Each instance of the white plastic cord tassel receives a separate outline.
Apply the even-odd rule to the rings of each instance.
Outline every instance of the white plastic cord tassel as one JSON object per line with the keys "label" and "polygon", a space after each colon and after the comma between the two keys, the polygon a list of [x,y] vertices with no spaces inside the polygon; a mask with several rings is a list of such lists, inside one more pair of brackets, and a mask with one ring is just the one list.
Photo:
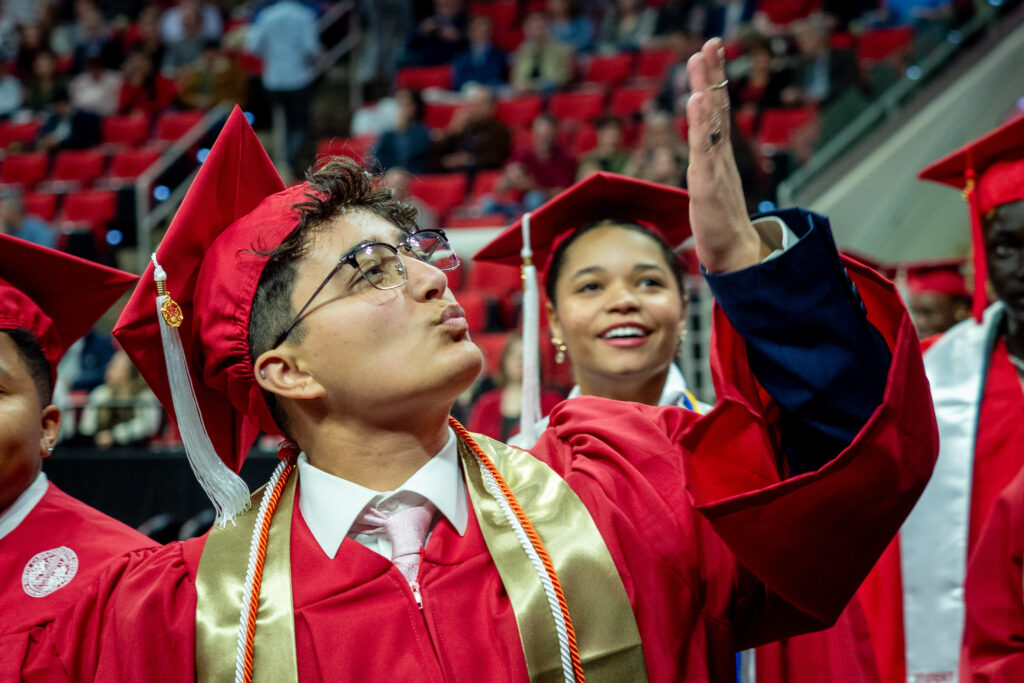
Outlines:
{"label": "white plastic cord tassel", "polygon": [[520,434],[527,443],[533,443],[537,440],[536,425],[541,418],[539,350],[539,288],[536,268],[532,260],[532,251],[530,239],[530,221],[531,215],[528,211],[522,218],[521,224],[523,246],[521,251],[522,263],[523,292],[522,305],[523,326],[522,339],[523,372],[520,419]]}
{"label": "white plastic cord tassel", "polygon": [[153,255],[154,275],[158,293],[156,303],[162,343],[170,389],[178,426],[190,465],[197,479],[214,506],[218,523],[223,526],[249,507],[250,493],[244,481],[223,462],[217,454],[207,432],[195,395],[177,328],[182,324],[182,310],[166,291],[166,274]]}

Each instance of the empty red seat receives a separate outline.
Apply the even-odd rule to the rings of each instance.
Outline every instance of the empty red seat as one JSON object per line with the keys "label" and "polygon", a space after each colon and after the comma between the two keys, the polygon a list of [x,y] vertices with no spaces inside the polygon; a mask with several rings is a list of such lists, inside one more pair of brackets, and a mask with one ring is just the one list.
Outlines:
{"label": "empty red seat", "polygon": [[395,88],[403,89],[421,90],[432,87],[448,90],[452,88],[453,68],[450,64],[439,66],[404,67],[397,70]]}
{"label": "empty red seat", "polygon": [[0,169],[0,182],[5,184],[18,185],[27,188],[32,188],[46,177],[48,169],[48,158],[45,152],[10,155],[4,160]]}
{"label": "empty red seat", "polygon": [[474,290],[465,290],[460,292],[457,298],[458,302],[463,308],[471,332],[481,332],[487,328],[488,320],[488,312],[491,302],[490,296],[485,292]]}
{"label": "empty red seat", "polygon": [[504,227],[508,222],[504,214],[491,214],[475,217],[455,217],[449,218],[444,227],[453,229],[462,228],[489,227]]}
{"label": "empty red seat", "polygon": [[497,119],[509,127],[517,127],[530,126],[535,118],[540,114],[543,108],[543,101],[541,95],[525,95],[498,101],[496,115]]}
{"label": "empty red seat", "polygon": [[820,3],[815,0],[758,0],[757,5],[758,11],[763,12],[771,23],[777,25],[786,25],[796,20],[806,17],[812,12],[819,8]]}
{"label": "empty red seat", "polygon": [[798,131],[817,124],[818,112],[815,107],[804,107],[791,109],[766,109],[763,113],[760,128],[760,143],[763,151],[773,151],[790,147],[793,136]]}
{"label": "empty red seat", "polygon": [[106,158],[98,149],[88,149],[84,150],[65,150],[58,153],[55,159],[53,173],[51,179],[60,183],[69,183],[81,186],[89,186],[98,178],[103,175]]}
{"label": "empty red seat", "polygon": [[160,158],[160,152],[140,149],[127,149],[112,156],[108,177],[112,179],[123,180],[134,180]]}
{"label": "empty red seat", "polygon": [[150,123],[147,117],[136,115],[125,115],[121,116],[109,116],[104,118],[102,122],[102,142],[106,144],[135,146],[143,143],[148,139]]}
{"label": "empty red seat", "polygon": [[322,161],[334,156],[347,156],[362,164],[371,154],[377,141],[377,135],[372,133],[350,138],[332,138],[320,140],[317,146],[317,158]]}
{"label": "empty red seat", "polygon": [[94,230],[98,231],[105,228],[106,224],[116,216],[117,196],[115,191],[87,190],[67,195],[64,204],[64,220],[73,223],[86,223]]}
{"label": "empty red seat", "polygon": [[23,197],[23,205],[25,213],[37,216],[47,221],[52,221],[56,215],[58,202],[60,195],[53,193],[26,193]]}
{"label": "empty red seat", "polygon": [[455,174],[432,174],[413,176],[410,186],[410,194],[418,198],[444,217],[452,209],[462,203],[466,193],[467,179],[464,174],[457,173]]}
{"label": "empty red seat", "polygon": [[616,85],[626,80],[631,75],[633,64],[633,56],[629,53],[620,53],[620,54],[601,56],[593,56],[588,60],[584,74],[584,81],[609,85]]}
{"label": "empty red seat", "polygon": [[500,300],[506,298],[511,294],[520,290],[522,285],[520,269],[508,266],[475,261],[472,265],[466,283],[467,288],[488,291],[496,298]]}
{"label": "empty red seat", "polygon": [[603,114],[605,93],[601,91],[578,91],[557,93],[552,96],[550,102],[550,111],[557,118],[562,120],[588,121]]}
{"label": "empty red seat", "polygon": [[665,75],[667,70],[676,60],[676,55],[671,49],[661,49],[659,50],[645,50],[640,52],[637,65],[637,75],[639,78],[661,80]]}
{"label": "empty red seat", "polygon": [[613,92],[610,104],[610,113],[616,116],[625,117],[642,112],[645,103],[657,95],[658,89],[653,87],[620,88]]}
{"label": "empty red seat", "polygon": [[909,52],[912,46],[915,32],[911,26],[899,27],[878,28],[869,30],[860,36],[857,48],[858,62],[876,62],[885,60],[891,57],[896,58],[904,56]]}
{"label": "empty red seat", "polygon": [[18,142],[24,144],[29,144],[35,141],[41,125],[37,120],[30,120],[23,122],[12,122],[8,121],[0,123],[0,148],[5,148],[12,143]]}
{"label": "empty red seat", "polygon": [[425,104],[424,115],[424,123],[429,128],[442,129],[447,127],[450,123],[456,112],[465,105],[461,103],[439,102],[430,102]]}
{"label": "empty red seat", "polygon": [[504,171],[500,169],[498,170],[480,171],[476,174],[470,195],[470,199],[474,200],[484,195],[492,193],[496,184],[502,176]]}
{"label": "empty red seat", "polygon": [[496,333],[478,333],[473,335],[473,341],[483,352],[485,369],[488,374],[493,374],[499,370],[501,358],[509,336],[509,332],[500,332]]}
{"label": "empty red seat", "polygon": [[571,148],[574,156],[578,157],[594,149],[597,145],[597,138],[596,127],[590,122],[581,124],[575,133]]}
{"label": "empty red seat", "polygon": [[173,143],[185,135],[189,130],[203,119],[204,115],[203,111],[167,111],[160,115],[157,121],[155,139],[161,142]]}

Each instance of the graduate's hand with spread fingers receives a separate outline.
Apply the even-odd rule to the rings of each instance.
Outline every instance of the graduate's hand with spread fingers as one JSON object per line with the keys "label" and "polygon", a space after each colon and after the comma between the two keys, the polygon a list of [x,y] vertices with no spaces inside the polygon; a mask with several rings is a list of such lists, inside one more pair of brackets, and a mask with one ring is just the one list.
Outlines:
{"label": "graduate's hand with spread fingers", "polygon": [[690,196],[690,219],[698,258],[709,273],[723,273],[742,269],[760,263],[772,250],[762,242],[748,217],[743,191],[730,140],[730,107],[725,71],[724,50],[720,39],[714,38],[705,43],[701,50],[688,60],[687,69],[691,86],[691,95],[687,105],[688,139],[690,150],[687,185]]}

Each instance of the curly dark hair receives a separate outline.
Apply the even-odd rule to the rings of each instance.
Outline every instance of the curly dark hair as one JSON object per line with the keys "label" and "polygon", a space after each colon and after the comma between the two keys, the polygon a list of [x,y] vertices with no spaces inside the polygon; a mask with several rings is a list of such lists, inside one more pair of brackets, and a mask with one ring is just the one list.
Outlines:
{"label": "curly dark hair", "polygon": [[[338,216],[353,209],[369,211],[392,223],[409,234],[416,230],[416,208],[394,198],[391,189],[384,186],[378,179],[349,157],[333,157],[325,163],[306,172],[307,200],[292,206],[299,213],[298,224],[271,253],[261,275],[251,310],[249,333],[250,357],[254,360],[271,348],[278,335],[284,331],[296,313],[291,302],[298,262],[307,252],[311,237],[328,226]],[[268,406],[281,429],[286,429],[286,420],[272,393],[263,392]],[[292,330],[291,339],[301,341],[305,332],[301,322]]]}

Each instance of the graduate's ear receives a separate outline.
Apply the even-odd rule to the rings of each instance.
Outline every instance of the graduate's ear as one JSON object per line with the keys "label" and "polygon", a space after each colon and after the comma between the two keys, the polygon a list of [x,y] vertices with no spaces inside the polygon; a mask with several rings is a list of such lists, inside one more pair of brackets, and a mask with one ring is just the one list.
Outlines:
{"label": "graduate's ear", "polygon": [[312,399],[324,396],[326,390],[310,373],[304,360],[294,345],[285,343],[260,355],[254,363],[255,380],[263,389],[278,396],[295,399]]}
{"label": "graduate's ear", "polygon": [[553,338],[563,339],[561,324],[554,306],[550,300],[545,302],[547,319],[551,334]]}
{"label": "graduate's ear", "polygon": [[41,426],[40,451],[42,457],[47,457],[51,454],[55,447],[59,436],[61,420],[61,413],[60,408],[55,405],[51,404],[43,408],[41,416]]}

